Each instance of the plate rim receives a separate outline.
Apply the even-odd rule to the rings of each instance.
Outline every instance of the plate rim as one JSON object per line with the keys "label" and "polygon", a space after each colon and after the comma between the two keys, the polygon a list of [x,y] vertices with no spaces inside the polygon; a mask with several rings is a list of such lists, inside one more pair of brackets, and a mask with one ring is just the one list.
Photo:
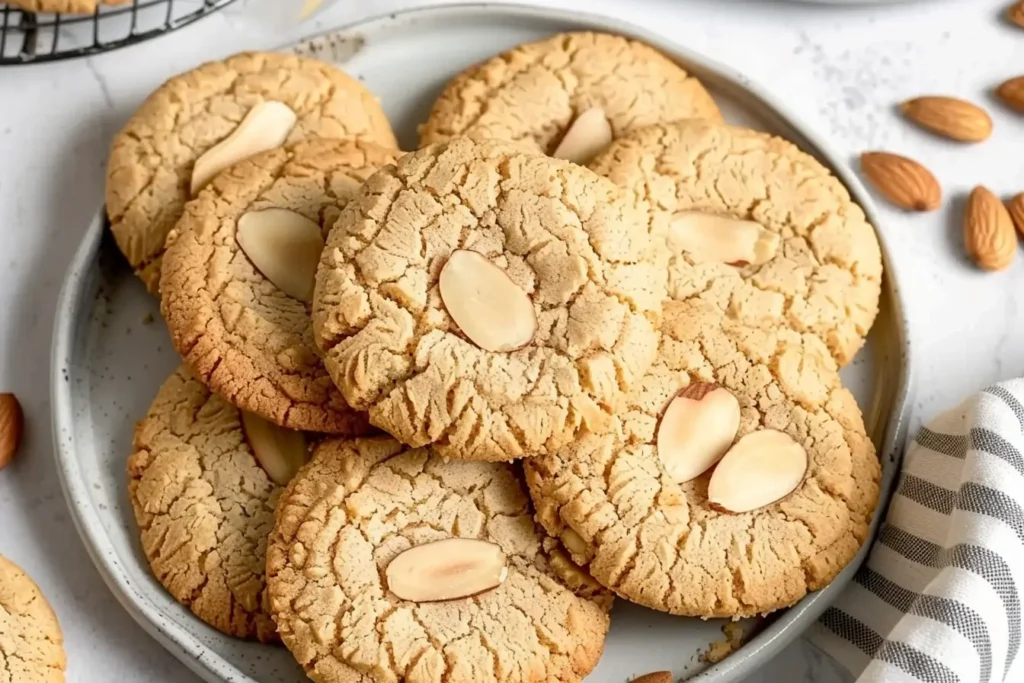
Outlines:
{"label": "plate rim", "polygon": [[[69,265],[57,302],[51,350],[50,384],[52,432],[58,477],[75,528],[99,573],[115,597],[138,624],[194,673],[208,681],[257,683],[253,678],[213,651],[185,629],[167,618],[148,596],[130,581],[93,505],[76,458],[72,393],[67,389],[68,371],[78,335],[80,314],[93,290],[93,265],[101,249],[106,222],[104,207],[99,207]],[[909,325],[896,270],[871,197],[847,163],[828,146],[814,130],[766,90],[733,68],[692,50],[655,31],[606,15],[500,2],[437,4],[380,14],[320,32],[276,49],[289,50],[325,35],[356,35],[370,27],[414,21],[427,15],[496,13],[544,20],[627,35],[649,43],[677,59],[697,67],[750,98],[788,127],[799,132],[842,182],[865,213],[875,232],[881,247],[885,276],[882,293],[894,313],[901,369],[878,458],[891,467],[883,472],[882,488],[871,526],[871,540],[888,503],[908,428],[908,411],[913,392],[913,357],[909,337]],[[865,542],[852,562],[825,588],[802,599],[727,658],[687,680],[723,683],[740,680],[802,634],[837,597],[865,558],[871,544]]]}

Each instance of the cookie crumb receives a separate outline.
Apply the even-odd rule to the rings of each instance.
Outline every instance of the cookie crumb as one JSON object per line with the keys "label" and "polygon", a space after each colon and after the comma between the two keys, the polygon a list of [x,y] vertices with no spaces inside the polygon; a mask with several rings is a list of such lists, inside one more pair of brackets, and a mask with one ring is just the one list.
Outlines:
{"label": "cookie crumb", "polygon": [[147,325],[154,323],[154,317],[151,313],[147,313],[142,320],[142,324]]}
{"label": "cookie crumb", "polygon": [[702,659],[709,664],[714,664],[723,660],[743,645],[745,636],[742,626],[736,622],[730,622],[721,628],[727,639],[719,641],[714,641],[709,645],[709,649],[702,655]]}

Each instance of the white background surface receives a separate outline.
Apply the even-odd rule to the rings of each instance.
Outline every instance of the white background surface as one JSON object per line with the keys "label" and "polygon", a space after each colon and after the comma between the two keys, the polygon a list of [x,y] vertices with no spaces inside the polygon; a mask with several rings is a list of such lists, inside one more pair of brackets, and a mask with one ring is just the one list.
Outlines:
{"label": "white background surface", "polygon": [[[658,31],[739,70],[784,99],[803,120],[852,161],[861,150],[884,149],[905,153],[926,163],[942,181],[947,199],[940,212],[912,217],[881,206],[881,227],[893,252],[911,320],[917,387],[913,426],[988,384],[1024,373],[1024,313],[1019,313],[1016,292],[1024,292],[1024,257],[1005,273],[981,273],[963,257],[961,221],[964,195],[980,182],[1006,197],[1024,190],[1024,118],[997,105],[990,92],[1003,79],[1024,73],[1024,31],[1001,20],[1006,0],[933,0],[898,6],[826,7],[752,0],[553,0],[545,4],[616,15]],[[171,35],[121,52],[50,65],[0,69],[0,391],[16,392],[26,412],[27,432],[18,460],[0,474],[0,552],[23,566],[39,583],[58,614],[65,633],[71,682],[169,681],[195,683],[197,679],[134,624],[106,589],[74,531],[57,483],[50,437],[48,380],[53,308],[66,266],[89,219],[102,202],[104,167],[109,140],[142,98],[166,78],[199,62],[248,48],[270,48],[306,34],[371,15],[429,3],[394,0],[342,0],[315,22],[297,28],[267,20],[265,6],[286,0],[243,0],[224,12]],[[995,120],[994,137],[979,146],[963,146],[938,140],[906,125],[893,108],[900,100],[927,92],[964,96],[989,106]],[[838,681],[810,648],[798,642],[750,682]]]}

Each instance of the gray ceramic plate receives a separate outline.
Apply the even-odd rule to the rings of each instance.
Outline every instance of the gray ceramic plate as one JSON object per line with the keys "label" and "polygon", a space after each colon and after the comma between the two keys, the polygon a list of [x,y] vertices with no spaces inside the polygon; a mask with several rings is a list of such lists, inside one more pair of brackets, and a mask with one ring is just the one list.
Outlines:
{"label": "gray ceramic plate", "polygon": [[[126,497],[124,465],[130,450],[134,422],[142,416],[160,384],[178,363],[154,300],[131,274],[107,235],[102,215],[95,217],[71,266],[59,304],[53,349],[52,393],[56,452],[67,501],[82,538],[110,588],[138,623],[208,682],[271,683],[304,679],[284,649],[232,640],[205,626],[169,598],[150,574],[139,547],[136,527]],[[595,29],[632,35],[660,47],[700,76],[716,96],[729,119],[781,134],[818,156],[842,178],[873,219],[872,204],[856,178],[779,104],[738,74],[656,36],[613,19],[539,9],[489,4],[426,8],[370,20],[290,47],[342,65],[379,95],[406,149],[415,147],[415,129],[443,84],[459,70],[512,45],[568,30]],[[588,681],[619,682],[652,670],[671,669],[678,676],[721,682],[738,680],[779,651],[821,613],[852,575],[849,567],[832,586],[769,618],[743,623],[750,639],[743,648],[719,664],[708,666],[699,657],[712,641],[721,640],[723,622],[675,618],[618,601],[604,658]],[[869,430],[884,461],[886,491],[891,484],[904,435],[909,383],[905,319],[889,260],[881,313],[864,350],[843,374],[864,409]]]}

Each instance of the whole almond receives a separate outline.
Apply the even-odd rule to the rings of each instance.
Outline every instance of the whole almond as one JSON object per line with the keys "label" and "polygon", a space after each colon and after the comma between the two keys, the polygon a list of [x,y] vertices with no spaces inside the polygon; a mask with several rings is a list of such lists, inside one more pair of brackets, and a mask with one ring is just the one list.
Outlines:
{"label": "whole almond", "polygon": [[1020,27],[1024,28],[1024,0],[1019,1],[1021,2],[1017,2],[1007,9],[1006,18],[1012,23]]}
{"label": "whole almond", "polygon": [[0,470],[4,469],[12,460],[19,446],[23,429],[23,414],[19,401],[12,393],[2,393],[0,397]]}
{"label": "whole almond", "polygon": [[929,211],[939,208],[942,198],[941,187],[933,174],[921,164],[909,158],[886,152],[865,152],[860,157],[861,167],[864,174],[880,194],[893,204],[903,209],[917,211]]}
{"label": "whole almond", "polygon": [[1024,237],[1024,193],[1019,193],[1007,202],[1006,206],[1014,225],[1019,233]]}
{"label": "whole almond", "polygon": [[902,103],[900,107],[905,116],[927,130],[956,141],[967,142],[979,142],[988,138],[992,131],[992,120],[986,111],[977,105],[960,99],[942,96],[925,96],[912,99]]}
{"label": "whole almond", "polygon": [[964,238],[966,251],[980,268],[992,271],[1004,270],[1013,262],[1017,248],[1017,237],[1010,214],[1007,208],[993,193],[983,186],[976,186],[970,195],[967,204],[964,225]]}
{"label": "whole almond", "polygon": [[673,683],[672,673],[668,671],[659,671],[655,672],[649,673],[633,679],[632,683]]}
{"label": "whole almond", "polygon": [[997,96],[1009,107],[1019,112],[1024,113],[1024,76],[1019,76],[1007,80],[1000,84],[996,89]]}

